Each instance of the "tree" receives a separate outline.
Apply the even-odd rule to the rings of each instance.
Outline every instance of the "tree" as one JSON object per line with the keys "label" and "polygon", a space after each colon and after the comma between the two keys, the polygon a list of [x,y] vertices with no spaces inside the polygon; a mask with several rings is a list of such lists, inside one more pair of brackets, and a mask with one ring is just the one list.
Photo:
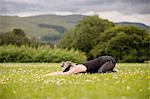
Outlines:
{"label": "tree", "polygon": [[113,28],[112,28],[107,31],[106,31],[100,36],[100,40],[98,44],[92,49],[90,53],[95,57],[97,57],[103,55],[111,55],[115,57],[118,61],[123,62],[144,62],[144,60],[148,60],[149,58],[150,53],[149,50],[150,41],[150,36],[149,32],[143,29],[132,26],[117,26]]}
{"label": "tree", "polygon": [[19,29],[14,29],[13,31],[1,34],[0,37],[0,45],[6,45],[10,44],[19,46],[22,45],[37,46],[38,46],[39,43],[32,39],[27,38],[23,30]]}
{"label": "tree", "polygon": [[150,35],[149,31],[138,27],[130,26],[116,26],[111,22],[110,22],[107,20],[100,19],[98,16],[90,16],[86,17],[82,20],[72,29],[65,33],[61,40],[59,41],[58,46],[58,47],[67,48],[73,48],[78,49],[84,52],[86,52],[88,59],[90,59],[98,57],[104,55],[110,55],[114,57],[120,62],[143,62],[150,59],[150,47]]}
{"label": "tree", "polygon": [[[72,29],[65,33],[64,35],[57,45],[59,46],[57,47],[68,48],[73,48],[78,49],[82,51],[87,53],[88,56],[88,54],[93,47],[98,43],[99,37],[101,34],[102,33],[106,30],[114,26],[115,25],[111,22],[110,22],[107,20],[102,19],[97,16],[88,16],[84,18],[80,22],[75,26],[76,27]],[[90,58],[90,54],[89,57],[87,58]]]}
{"label": "tree", "polygon": [[14,30],[13,28],[12,34],[22,37],[25,37],[26,36],[23,30],[16,28]]}

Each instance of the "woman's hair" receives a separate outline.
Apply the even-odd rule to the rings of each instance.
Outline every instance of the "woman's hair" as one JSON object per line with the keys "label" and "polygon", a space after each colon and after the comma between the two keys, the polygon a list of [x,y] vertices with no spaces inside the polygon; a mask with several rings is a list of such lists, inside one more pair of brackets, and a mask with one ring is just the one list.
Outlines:
{"label": "woman's hair", "polygon": [[69,66],[62,71],[65,72],[66,72],[70,70],[71,65]]}
{"label": "woman's hair", "polygon": [[74,66],[72,65],[74,64],[70,61],[65,61],[67,62],[62,62],[61,67],[65,68],[64,69],[63,72],[66,72],[70,70],[70,67]]}

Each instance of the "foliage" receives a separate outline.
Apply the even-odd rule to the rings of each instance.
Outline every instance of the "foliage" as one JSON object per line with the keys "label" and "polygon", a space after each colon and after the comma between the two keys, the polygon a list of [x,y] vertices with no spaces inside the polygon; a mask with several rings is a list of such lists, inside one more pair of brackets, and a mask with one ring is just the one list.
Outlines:
{"label": "foliage", "polygon": [[150,36],[149,32],[143,29],[132,26],[117,26],[115,27],[110,29],[106,31],[100,36],[100,40],[98,44],[94,47],[90,53],[96,57],[103,55],[111,55],[115,57],[120,62],[144,62],[144,60],[148,60],[149,58],[150,53],[149,49],[150,41]]}
{"label": "foliage", "polygon": [[[34,38],[38,39],[49,34],[50,38],[52,38],[52,40],[43,40],[57,43],[55,42],[59,39],[54,39],[57,38],[59,35],[61,38],[63,30],[65,29],[67,30],[75,26],[79,21],[80,19],[81,21],[84,16],[82,15],[68,15],[64,16],[58,15],[39,15],[35,16],[26,17],[10,16],[0,16],[0,27],[3,27],[0,29],[0,33],[2,32],[4,33],[10,31],[14,28],[19,28],[23,30],[25,30],[24,31],[28,37]],[[145,25],[141,23],[140,23],[122,22],[120,23],[116,23],[114,24],[125,25],[133,25],[146,28],[150,30],[150,27]],[[59,28],[56,28],[57,27]]]}
{"label": "foliage", "polygon": [[81,52],[76,50],[76,51],[73,49],[67,50],[69,49],[60,49],[56,48],[52,49],[48,46],[41,46],[36,48],[28,47],[30,46],[25,46],[23,45],[19,47],[11,45],[7,45],[9,46],[0,46],[0,62],[59,62],[66,61],[81,62],[86,60],[86,57],[83,52],[82,54]]}
{"label": "foliage", "polygon": [[149,31],[142,28],[131,26],[113,26],[115,25],[107,20],[100,19],[98,16],[88,16],[90,17],[86,17],[78,23],[75,27],[76,28],[71,29],[67,32],[64,34],[63,38],[59,41],[58,46],[58,47],[65,48],[73,48],[78,49],[86,53],[88,59],[92,59],[103,55],[110,55],[114,57],[119,61],[117,62],[143,62],[150,59],[150,53],[149,49],[150,41],[150,35]]}
{"label": "foliage", "polygon": [[101,99],[99,98],[106,99],[148,99],[149,97],[150,89],[149,91],[148,81],[150,80],[150,76],[148,74],[150,73],[148,64],[117,64],[118,73],[96,74],[83,74],[68,76],[62,76],[48,77],[42,76],[48,73],[60,70],[59,64],[42,63],[34,63],[30,64],[26,63],[18,63],[3,63],[5,64],[0,64],[0,95],[1,99]]}
{"label": "foliage", "polygon": [[1,34],[0,37],[0,45],[9,45],[10,44],[18,46],[24,45],[28,45],[33,47],[41,45],[41,44],[37,42],[37,41],[33,39],[29,39],[26,35],[23,30],[16,28],[14,29],[13,30],[13,31]]}
{"label": "foliage", "polygon": [[114,26],[115,25],[111,22],[110,22],[107,20],[100,19],[98,16],[88,16],[84,18],[82,18],[84,19],[80,21],[75,27],[75,28],[70,30],[64,34],[63,38],[62,38],[58,44],[58,46],[63,48],[67,48],[70,47],[68,48],[74,47],[72,48],[78,49],[84,52],[88,53],[93,47],[93,46],[97,44],[98,39],[101,34],[101,33],[110,28]]}

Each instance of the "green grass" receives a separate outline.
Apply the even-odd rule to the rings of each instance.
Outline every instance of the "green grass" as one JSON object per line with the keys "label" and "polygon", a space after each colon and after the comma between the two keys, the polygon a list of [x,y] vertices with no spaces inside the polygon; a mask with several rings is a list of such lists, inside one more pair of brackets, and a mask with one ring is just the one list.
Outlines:
{"label": "green grass", "polygon": [[1,63],[0,66],[0,99],[149,99],[150,87],[148,82],[150,79],[149,73],[150,73],[148,64],[132,64],[123,63],[117,64],[116,68],[118,69],[118,73],[96,74],[82,74],[67,76],[63,76],[43,77],[42,75],[49,73],[53,71],[57,71],[62,70],[59,68],[59,64],[39,63]]}

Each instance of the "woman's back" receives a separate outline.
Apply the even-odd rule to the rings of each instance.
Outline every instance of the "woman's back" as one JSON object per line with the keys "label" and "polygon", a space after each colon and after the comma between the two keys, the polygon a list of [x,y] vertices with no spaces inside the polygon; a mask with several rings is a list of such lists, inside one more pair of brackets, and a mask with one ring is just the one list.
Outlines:
{"label": "woman's back", "polygon": [[113,61],[111,62],[115,65],[116,62],[114,58],[110,56],[103,56],[99,57],[93,60],[88,61],[84,63],[81,63],[87,67],[87,71],[85,72],[90,73],[97,73],[99,69],[104,63],[108,61]]}

